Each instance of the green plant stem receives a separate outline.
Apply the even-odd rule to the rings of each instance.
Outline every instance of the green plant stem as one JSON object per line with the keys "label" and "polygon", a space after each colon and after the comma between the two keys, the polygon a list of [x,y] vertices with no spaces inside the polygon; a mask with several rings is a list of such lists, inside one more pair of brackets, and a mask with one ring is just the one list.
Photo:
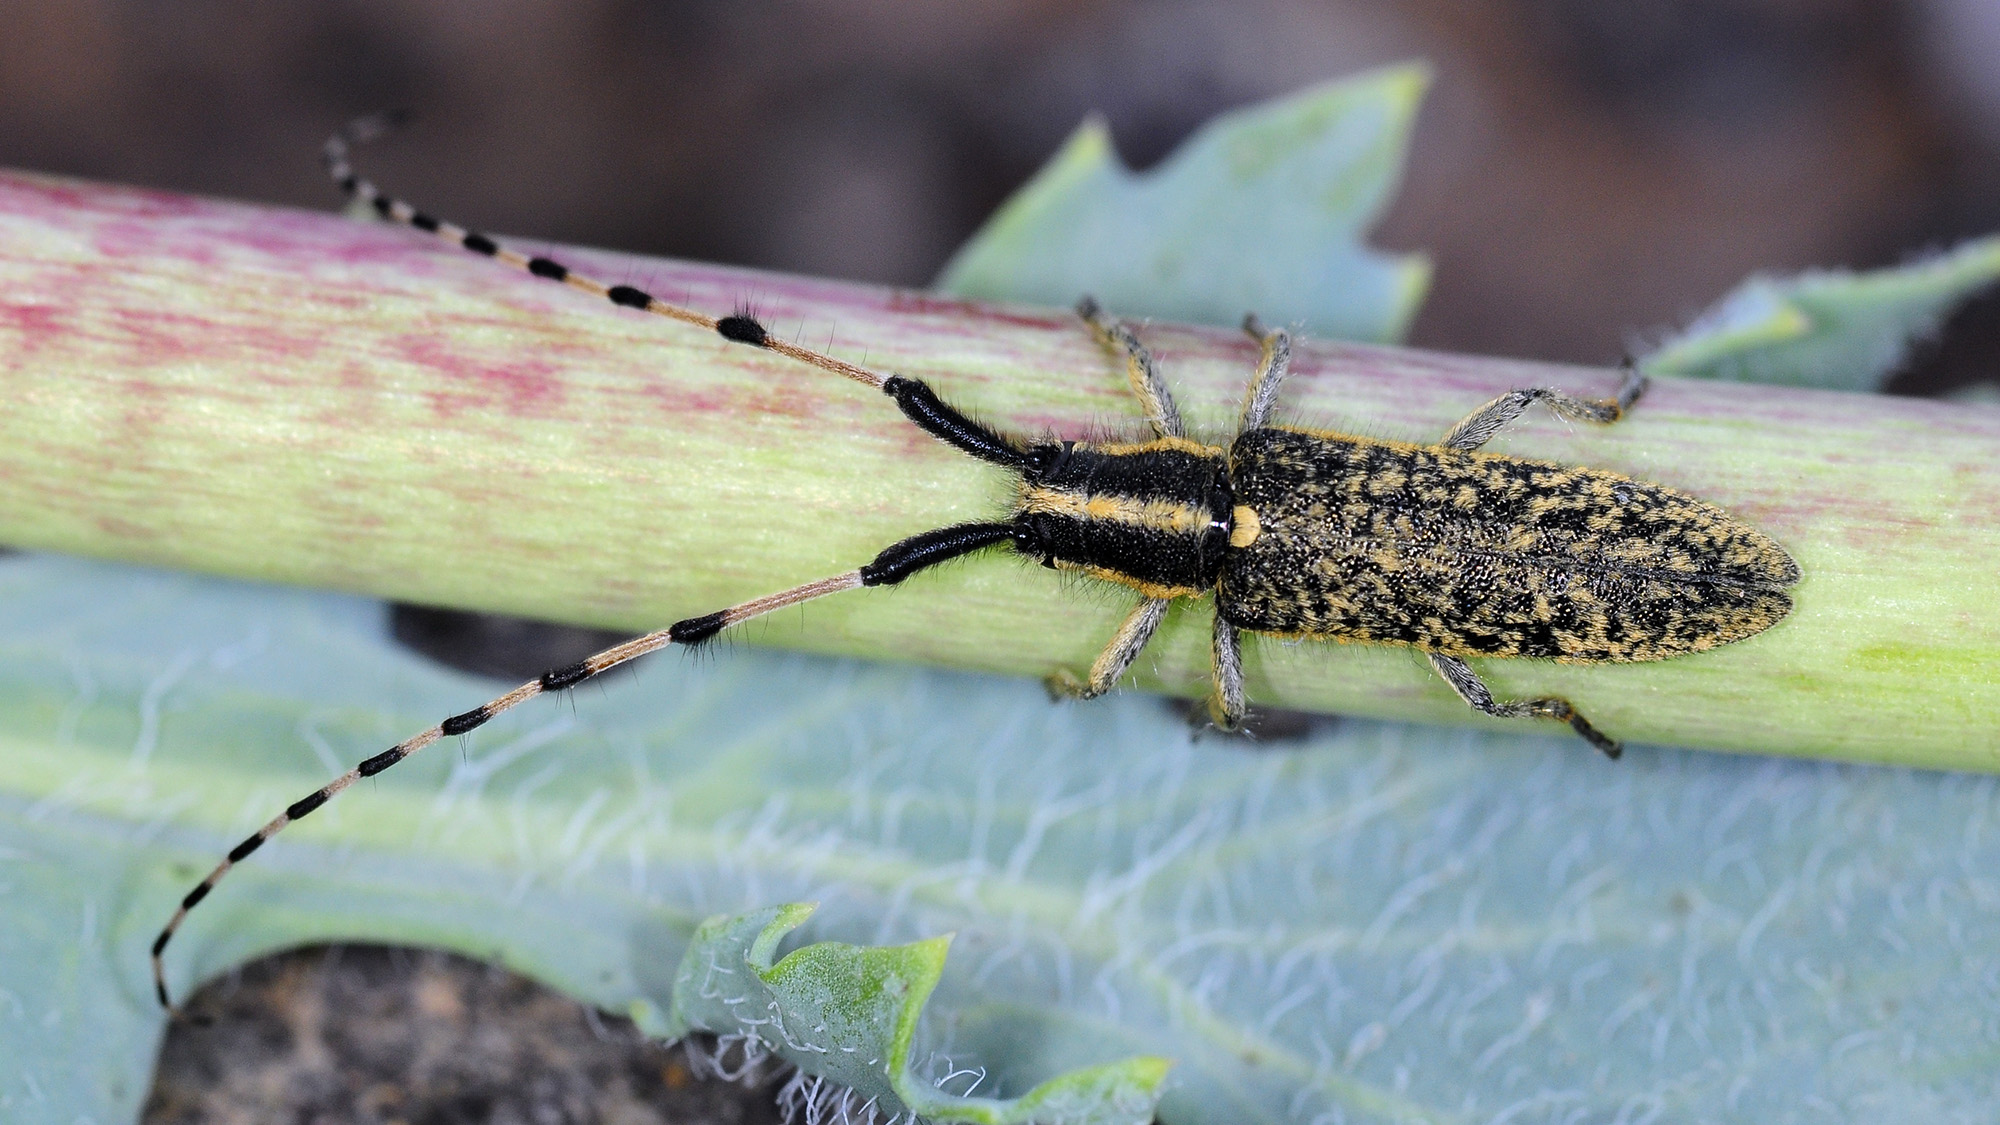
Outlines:
{"label": "green plant stem", "polygon": [[[856,566],[901,535],[1004,511],[1012,487],[1003,474],[948,450],[906,424],[882,395],[795,363],[525,277],[400,229],[339,218],[13,174],[0,178],[0,316],[9,393],[0,424],[0,542],[441,605],[640,630]],[[1602,728],[1632,740],[1961,768],[2000,769],[2000,614],[1994,607],[2000,532],[2000,408],[1661,379],[1627,422],[1601,430],[1533,416],[1493,441],[1492,451],[1593,465],[1655,480],[1719,503],[1787,544],[1804,571],[1793,616],[1766,634],[1713,652],[1653,665],[1588,667],[1487,660],[1479,668],[1498,692],[1567,694]],[[566,262],[717,314],[747,303],[776,332],[876,368],[924,377],[954,404],[1015,431],[1077,438],[1141,430],[1120,371],[1064,311],[1001,307],[845,284],[561,249]],[[895,589],[848,593],[738,629],[752,643],[1031,675],[1087,665],[1131,604],[1126,590],[1048,573],[994,550]],[[1311,341],[1298,347],[1284,413],[1295,423],[1407,440],[1431,440],[1488,396],[1531,383],[1606,394],[1617,378],[1607,371]],[[1253,639],[1245,655],[1252,701],[1264,705],[1481,725],[1410,650]],[[1256,354],[1249,339],[1225,331],[1156,324],[1143,330],[1199,432],[1224,437]],[[1195,697],[1206,691],[1208,608],[1179,607],[1134,670],[1140,687]]]}

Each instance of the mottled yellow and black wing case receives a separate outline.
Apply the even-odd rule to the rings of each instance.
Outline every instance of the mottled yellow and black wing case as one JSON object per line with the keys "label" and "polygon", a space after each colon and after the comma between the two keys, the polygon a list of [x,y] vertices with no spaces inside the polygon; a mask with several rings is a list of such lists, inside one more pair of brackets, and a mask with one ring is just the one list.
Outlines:
{"label": "mottled yellow and black wing case", "polygon": [[1231,449],[1236,502],[1255,513],[1259,533],[1229,556],[1219,583],[1219,611],[1238,628],[1278,634],[1406,645],[1451,656],[1516,656],[1580,663],[1652,661],[1707,649],[1756,634],[1786,617],[1800,569],[1779,543],[1713,505],[1663,486],[1608,472],[1520,458],[1280,428],[1243,433]]}

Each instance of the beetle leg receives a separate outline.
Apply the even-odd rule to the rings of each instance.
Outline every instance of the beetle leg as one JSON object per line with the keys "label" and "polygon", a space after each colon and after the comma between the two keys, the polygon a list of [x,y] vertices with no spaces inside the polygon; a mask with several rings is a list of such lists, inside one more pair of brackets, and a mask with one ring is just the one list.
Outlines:
{"label": "beetle leg", "polygon": [[1261,350],[1259,365],[1247,391],[1239,432],[1263,428],[1266,424],[1279,388],[1288,371],[1291,343],[1289,333],[1283,330],[1268,331],[1255,314],[1247,314],[1243,323],[1243,330],[1259,343]]}
{"label": "beetle leg", "polygon": [[1239,635],[1238,630],[1219,614],[1215,617],[1212,673],[1214,690],[1208,702],[1210,719],[1218,729],[1230,733],[1241,729],[1246,710]]}
{"label": "beetle leg", "polygon": [[1091,667],[1087,681],[1080,680],[1067,669],[1059,669],[1044,681],[1053,696],[1082,699],[1096,698],[1111,690],[1151,638],[1164,616],[1168,603],[1165,598],[1150,598],[1143,601],[1130,613]]}
{"label": "beetle leg", "polygon": [[1648,379],[1628,358],[1624,365],[1625,376],[1618,393],[1611,399],[1580,399],[1551,388],[1541,387],[1511,391],[1480,406],[1453,427],[1438,443],[1443,447],[1468,451],[1480,447],[1503,427],[1517,418],[1536,401],[1544,402],[1551,411],[1562,417],[1608,424],[1619,420],[1647,388]]}
{"label": "beetle leg", "polygon": [[1621,744],[1597,730],[1566,700],[1554,697],[1502,702],[1496,701],[1489,689],[1462,659],[1437,653],[1429,653],[1429,659],[1433,667],[1468,704],[1480,712],[1498,717],[1528,717],[1552,719],[1565,722],[1579,735],[1614,761],[1622,752]]}
{"label": "beetle leg", "polygon": [[1150,354],[1132,331],[1122,323],[1106,316],[1092,297],[1084,296],[1078,303],[1076,311],[1103,347],[1125,357],[1128,380],[1141,402],[1148,420],[1159,437],[1185,437],[1185,429],[1176,405]]}

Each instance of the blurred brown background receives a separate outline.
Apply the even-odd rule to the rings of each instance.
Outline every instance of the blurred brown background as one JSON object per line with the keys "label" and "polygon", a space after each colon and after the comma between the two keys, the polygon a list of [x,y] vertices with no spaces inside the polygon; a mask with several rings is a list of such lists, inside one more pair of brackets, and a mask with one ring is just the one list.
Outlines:
{"label": "blurred brown background", "polygon": [[[1088,111],[1103,111],[1128,162],[1145,167],[1215,112],[1382,63],[1423,56],[1439,75],[1418,127],[1406,186],[1375,242],[1432,255],[1437,279],[1413,342],[1457,350],[1601,363],[1683,321],[1752,271],[1885,264],[2000,227],[2000,0],[1240,0],[1224,2],[771,0],[354,0],[10,0],[0,7],[0,164],[317,209],[336,205],[315,161],[319,140],[351,115],[402,106],[420,113],[415,129],[366,158],[384,185],[440,214],[495,231],[859,279],[921,286],[993,207],[1037,168]],[[617,1027],[473,965],[352,950],[295,955],[204,991],[174,1029],[149,1119],[161,1121],[626,1121],[767,1119],[770,1094],[669,1103],[690,1081],[685,1068]],[[1935,392],[2000,371],[2000,297],[1973,303],[1895,379],[1895,390]]]}
{"label": "blurred brown background", "polygon": [[[1125,158],[1144,167],[1215,112],[1382,62],[1430,58],[1439,80],[1419,123],[1407,186],[1376,241],[1434,256],[1437,286],[1415,329],[1415,343],[1457,350],[1597,362],[1682,321],[1754,269],[1884,265],[2000,226],[2000,9],[1997,0],[1307,0],[888,3],[881,0],[527,0],[250,3],[246,0],[12,0],[0,9],[0,163],[311,208],[334,204],[314,160],[318,140],[350,115],[398,106],[420,112],[417,128],[367,158],[384,184],[436,212],[500,232],[917,286],[1091,109],[1107,114]],[[1939,357],[1898,387],[1966,382],[2000,360],[2000,315],[1992,301],[1960,318]]]}

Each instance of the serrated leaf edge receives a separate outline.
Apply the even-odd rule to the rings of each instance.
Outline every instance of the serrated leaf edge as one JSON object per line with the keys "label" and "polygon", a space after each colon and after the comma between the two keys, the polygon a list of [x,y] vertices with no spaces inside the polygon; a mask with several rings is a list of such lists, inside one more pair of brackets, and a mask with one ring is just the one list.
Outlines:
{"label": "serrated leaf edge", "polygon": [[1425,254],[1388,252],[1369,245],[1361,235],[1378,223],[1390,205],[1408,157],[1408,142],[1423,97],[1434,78],[1430,65],[1411,60],[1340,78],[1220,114],[1201,125],[1155,168],[1136,173],[1118,158],[1108,121],[1096,111],[1087,115],[1044,166],[1007,200],[969,240],[960,246],[933,283],[934,289],[963,296],[990,297],[983,278],[1006,271],[1000,248],[1014,242],[1017,232],[1069,201],[1086,181],[1102,180],[1132,188],[1163,181],[1201,149],[1223,141],[1242,125],[1315,101],[1375,97],[1386,113],[1381,143],[1395,151],[1392,164],[1375,199],[1355,212],[1345,229],[1354,236],[1354,247],[1390,274],[1393,308],[1368,342],[1393,343],[1404,339],[1431,285],[1435,267]]}
{"label": "serrated leaf edge", "polygon": [[934,1088],[913,1074],[909,1063],[921,1014],[943,973],[952,936],[937,936],[898,946],[858,946],[828,941],[804,946],[774,960],[779,945],[814,914],[816,904],[791,903],[735,915],[716,915],[701,923],[676,972],[676,995],[665,1013],[651,1003],[633,1005],[632,1016],[643,1030],[663,1038],[679,1038],[696,1031],[747,1038],[760,1048],[785,1059],[807,1075],[826,1077],[817,1054],[765,1036],[754,1026],[713,1027],[690,1015],[679,990],[703,971],[704,959],[733,932],[757,926],[756,934],[742,949],[743,966],[774,990],[809,966],[899,956],[905,990],[897,999],[889,1050],[881,1062],[884,1079],[902,1105],[880,1107],[893,1112],[900,1108],[929,1121],[990,1125],[1073,1122],[1083,1125],[1139,1125],[1152,1120],[1171,1061],[1147,1055],[1078,1069],[1041,1082],[1021,1096],[1012,1099],[959,1097]]}
{"label": "serrated leaf edge", "polygon": [[1905,326],[1903,345],[1887,358],[1886,366],[1868,373],[1878,379],[1887,375],[1901,358],[1908,343],[1931,333],[1955,305],[2000,277],[2000,235],[1966,241],[1948,251],[1897,266],[1865,271],[1811,269],[1786,277],[1761,274],[1748,277],[1677,334],[1643,357],[1639,366],[1651,373],[1689,377],[1717,377],[1714,367],[1730,359],[1748,359],[1760,352],[1807,340],[1826,329],[1838,330],[1836,310],[1829,307],[1829,299],[1870,293],[1887,301],[1929,289],[1938,294],[1937,305]]}

